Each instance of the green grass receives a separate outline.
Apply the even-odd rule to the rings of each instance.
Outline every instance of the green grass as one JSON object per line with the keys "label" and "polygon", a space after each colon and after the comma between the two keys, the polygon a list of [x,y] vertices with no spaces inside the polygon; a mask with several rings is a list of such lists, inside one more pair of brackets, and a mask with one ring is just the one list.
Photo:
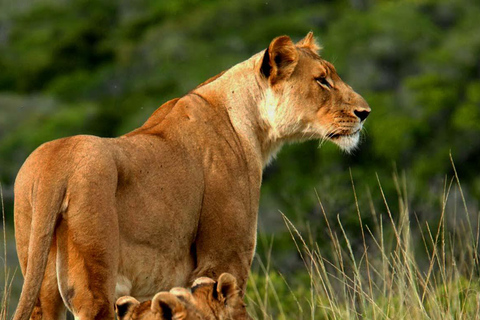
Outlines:
{"label": "green grass", "polygon": [[9,316],[9,305],[12,288],[14,276],[15,275],[10,273],[8,264],[7,263],[7,234],[5,222],[5,211],[3,197],[3,192],[1,182],[0,184],[0,198],[2,218],[3,238],[3,258],[1,258],[3,265],[3,281],[4,285],[0,304],[0,320],[6,320]]}
{"label": "green grass", "polygon": [[353,193],[360,225],[362,244],[353,245],[339,218],[329,217],[323,208],[321,198],[319,202],[330,240],[328,250],[311,240],[310,234],[302,234],[286,216],[282,216],[305,266],[308,276],[290,285],[282,274],[272,268],[268,254],[265,263],[260,262],[251,275],[247,291],[247,302],[250,314],[257,319],[474,319],[480,319],[479,244],[479,215],[470,213],[452,160],[455,176],[445,184],[438,215],[431,222],[421,221],[415,212],[410,212],[405,177],[394,176],[398,194],[399,212],[392,212],[378,180],[378,185],[384,200],[384,215],[377,212],[372,203],[369,210],[375,225],[367,226],[364,222],[365,215],[358,206],[357,192],[352,178]]}

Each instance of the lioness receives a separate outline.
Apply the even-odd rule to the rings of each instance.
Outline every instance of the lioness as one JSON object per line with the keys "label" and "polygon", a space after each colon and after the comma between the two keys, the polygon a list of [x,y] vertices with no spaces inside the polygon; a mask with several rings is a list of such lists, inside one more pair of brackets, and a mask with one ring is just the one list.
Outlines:
{"label": "lioness", "polygon": [[217,281],[207,277],[196,279],[190,291],[183,288],[174,288],[167,292],[161,292],[156,294],[152,300],[141,303],[133,297],[129,296],[125,296],[118,299],[115,308],[118,320],[167,320],[171,319],[184,320],[209,319],[228,320],[246,320],[251,319],[248,315],[235,278],[230,273],[222,273]]}
{"label": "lioness", "polygon": [[186,286],[198,277],[205,276],[215,279],[223,272],[229,272],[238,279],[240,288],[244,290],[256,243],[257,215],[263,168],[284,142],[311,139],[329,139],[347,151],[356,147],[363,123],[371,110],[365,100],[341,80],[332,64],[320,58],[314,36],[310,33],[296,45],[287,35],[275,38],[265,50],[204,83],[183,97],[166,102],[139,128],[119,138],[101,138],[93,136],[75,136],[45,143],[30,155],[18,173],[15,185],[15,226],[17,251],[25,281],[14,320],[25,320],[33,313],[52,320],[64,316],[65,306],[79,319],[114,319],[114,298],[130,294],[140,300],[147,300],[157,292],[177,286]]}

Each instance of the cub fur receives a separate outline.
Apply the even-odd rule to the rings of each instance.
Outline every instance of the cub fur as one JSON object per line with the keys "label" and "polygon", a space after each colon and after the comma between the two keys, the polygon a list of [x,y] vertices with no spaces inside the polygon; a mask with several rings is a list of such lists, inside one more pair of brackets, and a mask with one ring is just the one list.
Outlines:
{"label": "cub fur", "polygon": [[246,311],[245,305],[242,298],[235,278],[230,273],[222,273],[217,281],[207,277],[196,279],[190,291],[183,288],[174,288],[167,292],[161,292],[156,294],[152,300],[141,303],[133,297],[129,296],[125,296],[118,299],[115,306],[118,320],[198,320],[202,319],[209,320],[246,320],[251,319]]}

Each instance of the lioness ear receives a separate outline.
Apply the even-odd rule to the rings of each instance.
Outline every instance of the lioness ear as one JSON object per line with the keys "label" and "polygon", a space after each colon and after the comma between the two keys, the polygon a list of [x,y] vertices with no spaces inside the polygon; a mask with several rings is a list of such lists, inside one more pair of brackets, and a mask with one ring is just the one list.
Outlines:
{"label": "lioness ear", "polygon": [[298,62],[298,53],[296,47],[288,36],[281,36],[274,39],[270,44],[266,51],[265,51],[261,67],[261,73],[268,79],[270,84],[273,85],[279,81],[288,78],[292,73]]}
{"label": "lioness ear", "polygon": [[233,299],[237,299],[239,296],[239,288],[238,288],[236,279],[232,274],[228,273],[222,273],[218,279],[217,286],[217,291],[219,299],[225,299],[226,304],[227,303]]}
{"label": "lioness ear", "polygon": [[138,305],[140,305],[140,302],[134,298],[130,296],[123,296],[118,299],[115,304],[115,311],[119,320],[127,320],[131,319],[133,312]]}
{"label": "lioness ear", "polygon": [[321,48],[316,41],[316,39],[315,39],[312,31],[310,31],[303,39],[298,42],[297,42],[296,46],[299,47],[307,48],[315,52],[318,52]]}
{"label": "lioness ear", "polygon": [[159,313],[162,317],[162,319],[168,319],[166,320],[174,319],[178,319],[176,318],[183,319],[186,315],[186,309],[184,305],[180,302],[176,296],[169,292],[161,292],[156,294],[152,300],[151,309],[154,313]]}

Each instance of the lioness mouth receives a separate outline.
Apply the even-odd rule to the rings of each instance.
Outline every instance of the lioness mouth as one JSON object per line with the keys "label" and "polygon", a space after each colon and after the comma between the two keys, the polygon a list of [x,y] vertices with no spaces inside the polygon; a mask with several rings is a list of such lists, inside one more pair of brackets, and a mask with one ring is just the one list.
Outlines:
{"label": "lioness mouth", "polygon": [[361,130],[357,130],[352,133],[347,134],[337,133],[331,133],[327,135],[328,138],[333,140],[336,139],[343,137],[348,137],[353,136],[359,133],[360,131]]}

